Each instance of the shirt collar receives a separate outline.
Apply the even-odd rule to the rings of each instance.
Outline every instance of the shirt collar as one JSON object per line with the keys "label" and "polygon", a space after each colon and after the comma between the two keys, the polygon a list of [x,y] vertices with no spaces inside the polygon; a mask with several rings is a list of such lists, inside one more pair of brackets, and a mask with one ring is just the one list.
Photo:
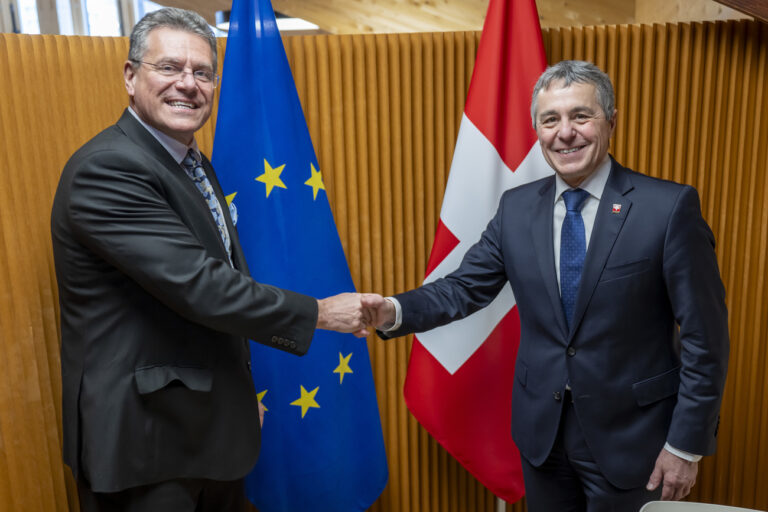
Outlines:
{"label": "shirt collar", "polygon": [[[612,158],[606,157],[605,161],[599,165],[597,169],[580,184],[578,188],[585,190],[599,201],[600,200],[609,176],[612,165]],[[563,192],[573,188],[564,181],[560,175],[555,174],[556,185],[555,194],[555,204],[561,197]]]}
{"label": "shirt collar", "polygon": [[190,149],[193,149],[196,154],[198,160],[201,160],[198,146],[194,137],[190,145],[185,145],[172,137],[153,127],[144,122],[133,109],[129,105],[128,110],[156,139],[168,152],[174,159],[177,162],[181,164]]}

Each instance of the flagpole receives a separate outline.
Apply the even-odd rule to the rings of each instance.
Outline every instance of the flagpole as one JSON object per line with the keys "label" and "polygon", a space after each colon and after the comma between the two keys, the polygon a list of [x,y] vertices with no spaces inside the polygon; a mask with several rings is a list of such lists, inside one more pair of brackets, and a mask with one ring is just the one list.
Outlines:
{"label": "flagpole", "polygon": [[506,504],[506,502],[501,498],[497,497],[496,500],[497,507],[496,508],[496,512],[505,512]]}

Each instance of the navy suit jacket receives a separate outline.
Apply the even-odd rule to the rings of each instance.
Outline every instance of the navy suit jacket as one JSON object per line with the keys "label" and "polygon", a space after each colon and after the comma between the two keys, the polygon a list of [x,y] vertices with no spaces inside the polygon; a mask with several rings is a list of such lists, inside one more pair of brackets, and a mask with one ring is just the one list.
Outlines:
{"label": "navy suit jacket", "polygon": [[480,239],[466,254],[458,270],[443,278],[396,297],[403,307],[402,326],[389,336],[428,330],[466,316],[490,303],[508,280],[512,286],[521,320],[520,344],[515,369],[512,405],[512,435],[522,455],[534,465],[544,463],[556,439],[566,383],[570,383],[576,413],[586,440],[602,472],[616,487],[631,488],[645,485],[665,440],[680,450],[703,455],[714,453],[719,413],[728,360],[727,314],[711,231],[702,217],[695,188],[638,174],[614,162],[600,202],[587,252],[570,331],[566,326],[555,270],[552,233],[555,180],[553,176],[504,192],[497,212]]}
{"label": "navy suit jacket", "polygon": [[[248,338],[297,354],[307,352],[318,316],[316,299],[252,281],[228,209],[222,208],[231,237],[235,269],[231,267],[218,230],[202,195],[177,162],[127,110],[118,122],[93,138],[75,153],[64,168],[52,208],[52,235],[61,314],[64,458],[77,478],[84,478],[95,492],[110,492],[176,478],[236,479],[245,476],[257,460],[260,438],[257,398],[251,377]],[[210,163],[203,157],[203,164],[220,203],[226,204]]]}

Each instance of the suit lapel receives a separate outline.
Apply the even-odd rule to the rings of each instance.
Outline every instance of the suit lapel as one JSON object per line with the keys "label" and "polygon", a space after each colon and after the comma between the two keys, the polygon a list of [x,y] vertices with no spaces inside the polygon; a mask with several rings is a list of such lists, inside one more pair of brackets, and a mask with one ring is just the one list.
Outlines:
{"label": "suit lapel", "polygon": [[612,168],[598,207],[589,245],[585,260],[574,310],[574,314],[570,336],[575,333],[587,307],[616,240],[632,205],[631,201],[626,195],[633,187],[627,171],[612,158]]}
{"label": "suit lapel", "polygon": [[568,332],[560,298],[559,288],[556,275],[553,240],[553,218],[555,185],[555,180],[554,176],[546,181],[539,191],[540,196],[538,204],[532,213],[531,232],[537,260],[542,278],[559,328],[564,340]]}
{"label": "suit lapel", "polygon": [[[208,205],[195,184],[159,141],[136,120],[134,116],[126,109],[116,124],[133,142],[142,148],[153,158],[163,165],[176,184],[174,189],[182,191],[189,197],[188,205],[197,204],[192,210],[199,212],[201,221],[207,223],[213,235],[211,238],[220,250],[220,258],[228,261],[226,250],[215,221],[210,213]],[[226,204],[217,181],[211,167],[210,163],[203,155],[204,167],[224,212],[225,218],[232,238],[233,229]],[[243,259],[238,263],[244,263]]]}
{"label": "suit lapel", "polygon": [[[132,141],[141,147],[150,155],[164,165],[173,175],[178,176],[183,175],[184,171],[157,139],[126,109],[120,119],[118,120],[117,125]],[[193,182],[191,187],[195,188]]]}

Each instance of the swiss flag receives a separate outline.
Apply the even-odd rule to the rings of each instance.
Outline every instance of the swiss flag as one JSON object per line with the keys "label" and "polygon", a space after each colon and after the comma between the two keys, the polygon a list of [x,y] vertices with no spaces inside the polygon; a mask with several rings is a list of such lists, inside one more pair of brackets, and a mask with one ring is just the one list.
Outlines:
{"label": "swiss flag", "polygon": [[[446,275],[457,268],[466,250],[477,241],[496,210],[503,190],[552,174],[552,170],[543,159],[530,119],[530,97],[536,81],[546,66],[539,22],[534,0],[490,0],[446,190],[435,240],[428,265],[425,283]],[[508,283],[492,304],[465,319],[419,335],[413,344],[404,391],[407,405],[413,414],[434,438],[493,493],[509,502],[516,502],[524,493],[519,453],[511,438],[510,425],[514,365],[519,341],[519,319],[511,290]]]}

